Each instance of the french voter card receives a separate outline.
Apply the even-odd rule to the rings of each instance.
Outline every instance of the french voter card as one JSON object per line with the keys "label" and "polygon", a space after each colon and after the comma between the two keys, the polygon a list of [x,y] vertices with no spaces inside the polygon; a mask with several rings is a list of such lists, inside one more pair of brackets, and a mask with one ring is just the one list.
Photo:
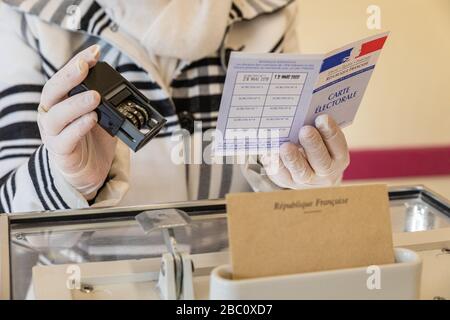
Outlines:
{"label": "french voter card", "polygon": [[330,114],[338,124],[342,127],[348,126],[353,122],[382,49],[388,37],[388,33],[379,35],[361,40],[334,51],[326,55],[323,62],[313,94],[312,100],[306,117],[303,125],[313,125],[316,117],[323,113]]}
{"label": "french voter card", "polygon": [[324,113],[330,114],[342,127],[353,121],[381,50],[387,38],[387,33],[355,42],[325,55],[271,54],[232,53],[230,60],[220,107],[217,129],[214,144],[214,151],[217,156],[262,154],[279,148],[281,144],[289,141],[298,144],[298,134],[303,125],[313,125],[316,117]]}
{"label": "french voter card", "polygon": [[296,124],[301,124],[310,102],[315,84],[322,62],[322,56],[309,55],[263,54],[231,53],[220,109],[214,148],[216,155],[257,154],[263,150],[272,149],[284,142],[290,141],[297,130]]}

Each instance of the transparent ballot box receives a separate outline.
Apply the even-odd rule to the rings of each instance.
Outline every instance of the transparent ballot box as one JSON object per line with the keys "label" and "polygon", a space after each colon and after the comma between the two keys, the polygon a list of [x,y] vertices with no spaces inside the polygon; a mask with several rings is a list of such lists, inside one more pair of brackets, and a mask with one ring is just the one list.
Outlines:
{"label": "transparent ballot box", "polygon": [[[210,275],[215,268],[229,264],[226,205],[224,200],[208,200],[192,202],[159,204],[139,207],[89,209],[55,212],[47,212],[16,215],[1,215],[0,220],[0,298],[5,299],[158,299],[167,298],[208,299],[210,292]],[[420,299],[450,299],[450,201],[421,186],[389,188],[394,247],[416,251],[422,262],[422,273],[420,285]],[[157,227],[151,232],[146,232],[135,217],[145,212],[162,212],[177,209],[185,215],[185,222],[165,233]],[[179,277],[180,272],[170,273],[181,268],[185,272]],[[192,268],[184,269],[188,263]],[[173,255],[174,250],[181,254]]]}

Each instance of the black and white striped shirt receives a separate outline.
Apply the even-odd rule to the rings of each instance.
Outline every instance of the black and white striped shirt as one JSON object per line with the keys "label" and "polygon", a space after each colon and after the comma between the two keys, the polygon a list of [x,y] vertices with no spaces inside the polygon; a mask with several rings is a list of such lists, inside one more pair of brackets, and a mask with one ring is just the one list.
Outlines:
{"label": "black and white striped shirt", "polygon": [[[210,198],[219,198],[231,191],[244,191],[250,188],[239,167],[234,165],[210,165],[205,163],[193,165],[174,165],[168,159],[174,143],[172,134],[182,128],[190,128],[193,120],[201,122],[203,130],[215,128],[226,70],[227,59],[231,50],[244,50],[262,52],[291,52],[297,50],[294,21],[296,8],[293,0],[234,0],[230,11],[227,31],[220,49],[197,61],[178,61],[177,71],[167,91],[158,81],[154,70],[148,68],[149,62],[137,54],[120,27],[108,15],[103,7],[93,0],[4,0],[0,2],[0,41],[2,48],[0,55],[0,212],[10,213],[81,208],[89,206],[85,199],[62,178],[49,160],[48,153],[41,141],[37,123],[37,109],[44,83],[78,52],[94,44],[102,46],[102,59],[110,64],[139,89],[150,99],[153,106],[167,118],[168,124],[154,141],[149,144],[147,149],[131,157],[131,173],[127,172],[128,151],[118,151],[106,187],[102,188],[96,200],[96,206]],[[67,28],[69,16],[68,8],[75,4],[81,11],[80,29],[75,32]],[[233,32],[242,32],[242,36],[231,36]],[[147,171],[147,177],[143,177],[142,170]],[[123,199],[129,186],[131,191]],[[136,194],[144,189],[141,196]],[[281,26],[273,29],[274,24]]]}

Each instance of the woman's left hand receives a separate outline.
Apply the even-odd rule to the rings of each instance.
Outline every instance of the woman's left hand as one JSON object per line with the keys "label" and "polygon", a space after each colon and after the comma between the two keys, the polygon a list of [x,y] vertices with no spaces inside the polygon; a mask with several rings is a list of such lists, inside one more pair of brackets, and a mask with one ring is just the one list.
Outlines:
{"label": "woman's left hand", "polygon": [[301,129],[299,135],[299,140],[300,146],[292,143],[286,143],[281,146],[279,154],[266,155],[261,156],[260,160],[263,165],[270,179],[281,188],[298,189],[314,186],[330,186],[339,183],[345,170],[348,166],[350,161],[348,148],[345,136],[340,128],[332,118],[327,115],[322,115],[316,118],[315,127],[311,126],[306,126]]}

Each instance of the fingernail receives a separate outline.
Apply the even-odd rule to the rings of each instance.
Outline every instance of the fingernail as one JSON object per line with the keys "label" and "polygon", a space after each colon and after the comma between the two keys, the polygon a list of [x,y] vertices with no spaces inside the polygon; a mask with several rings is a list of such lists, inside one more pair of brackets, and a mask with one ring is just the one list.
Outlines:
{"label": "fingernail", "polygon": [[90,93],[86,95],[85,100],[86,103],[89,104],[94,102],[96,98],[96,96],[94,92],[90,92]]}
{"label": "fingernail", "polygon": [[80,73],[83,73],[86,69],[87,67],[88,69],[88,65],[86,61],[82,59],[79,59],[78,62],[78,68]]}
{"label": "fingernail", "polygon": [[96,116],[95,114],[89,114],[89,115],[85,117],[84,122],[88,125],[92,123],[92,122],[96,122],[97,121]]}
{"label": "fingernail", "polygon": [[86,116],[83,120],[83,121],[85,125],[89,125],[92,121],[92,116],[88,115],[90,116]]}
{"label": "fingernail", "polygon": [[323,115],[319,115],[321,116],[317,117],[315,121],[316,127],[322,130],[329,130],[330,127],[329,122],[329,116],[325,114]]}
{"label": "fingernail", "polygon": [[291,162],[295,160],[296,159],[296,155],[291,151],[284,153],[284,155],[283,155],[285,160],[289,162]]}
{"label": "fingernail", "polygon": [[99,45],[94,45],[92,49],[92,54],[95,59],[98,59],[100,54],[101,48]]}
{"label": "fingernail", "polygon": [[289,144],[283,144],[281,147],[281,155],[283,159],[290,162],[290,161],[294,160],[295,157],[292,150],[292,146]]}

